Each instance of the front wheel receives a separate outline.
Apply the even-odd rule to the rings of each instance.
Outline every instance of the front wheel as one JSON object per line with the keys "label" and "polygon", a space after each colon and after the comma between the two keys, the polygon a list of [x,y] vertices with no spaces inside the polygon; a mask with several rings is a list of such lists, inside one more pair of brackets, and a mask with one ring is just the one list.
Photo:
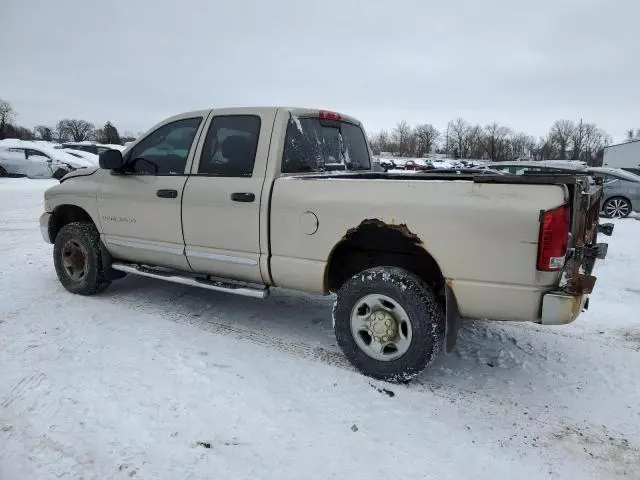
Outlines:
{"label": "front wheel", "polygon": [[624,218],[628,216],[631,212],[631,206],[630,202],[626,199],[621,197],[614,197],[609,199],[604,203],[603,210],[605,216],[609,218]]}
{"label": "front wheel", "polygon": [[356,274],[343,285],[339,291],[334,309],[334,327],[337,341],[347,358],[365,375],[388,381],[408,381],[427,367],[441,349],[445,323],[444,312],[430,288],[421,279],[407,271],[396,267],[376,267]]}
{"label": "front wheel", "polygon": [[110,281],[106,279],[103,268],[101,253],[99,244],[100,236],[94,225],[87,223],[74,222],[64,226],[56,236],[54,246],[54,263],[58,277],[64,288],[73,293],[84,295],[90,295],[102,292],[110,285]]}

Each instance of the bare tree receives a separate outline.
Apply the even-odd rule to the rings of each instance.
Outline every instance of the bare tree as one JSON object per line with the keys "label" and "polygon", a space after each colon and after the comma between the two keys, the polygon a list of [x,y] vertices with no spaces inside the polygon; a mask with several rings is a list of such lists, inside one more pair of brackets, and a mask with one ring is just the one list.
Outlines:
{"label": "bare tree", "polygon": [[43,125],[39,125],[34,128],[35,133],[39,139],[48,141],[52,141],[53,139],[53,129],[49,127]]}
{"label": "bare tree", "polygon": [[440,136],[440,132],[431,124],[423,124],[421,125],[417,125],[414,129],[415,136],[417,141],[417,155],[420,157],[431,152],[434,148]]}
{"label": "bare tree", "polygon": [[485,141],[483,129],[480,125],[476,125],[471,127],[468,134],[468,151],[464,158],[469,158],[480,159],[485,156]]}
{"label": "bare tree", "polygon": [[575,130],[575,126],[573,122],[569,120],[558,120],[553,125],[551,129],[551,136],[553,143],[557,150],[558,159],[566,159],[569,142]]}
{"label": "bare tree", "polygon": [[605,131],[599,128],[594,124],[586,124],[585,129],[584,150],[582,159],[590,165],[597,166],[601,165],[605,146],[611,143],[612,139]]}
{"label": "bare tree", "polygon": [[552,158],[555,154],[553,140],[550,133],[547,137],[540,137],[532,152],[535,160],[547,160]]}
{"label": "bare tree", "polygon": [[536,142],[535,138],[526,134],[526,133],[519,132],[511,135],[508,141],[508,147],[507,160],[514,160],[520,158],[534,157]]}
{"label": "bare tree", "polygon": [[489,158],[493,161],[507,160],[509,153],[509,139],[514,133],[507,127],[501,126],[494,122],[492,124],[485,126],[483,138],[484,149]]}
{"label": "bare tree", "polygon": [[4,100],[0,99],[0,139],[5,138],[6,134],[7,128],[14,116],[14,111],[12,105],[8,102]]}
{"label": "bare tree", "polygon": [[468,154],[470,147],[470,136],[472,128],[470,124],[460,117],[455,120],[448,123],[448,137],[450,145],[450,148],[453,152],[455,157],[464,158],[468,158]]}
{"label": "bare tree", "polygon": [[393,138],[397,146],[399,156],[408,156],[411,152],[411,145],[413,133],[411,126],[405,121],[400,121],[397,125],[393,132]]}
{"label": "bare tree", "polygon": [[64,119],[57,123],[57,132],[61,141],[68,140],[72,140],[76,142],[90,140],[93,136],[95,129],[94,125],[84,120],[72,119]]}
{"label": "bare tree", "polygon": [[583,151],[587,129],[587,124],[584,123],[582,119],[575,125],[575,126],[571,135],[572,149],[572,153],[571,158],[574,160],[578,160],[582,158]]}
{"label": "bare tree", "polygon": [[389,135],[387,131],[383,130],[377,134],[373,136],[370,142],[370,145],[374,153],[378,154],[384,151],[389,151],[390,143]]}

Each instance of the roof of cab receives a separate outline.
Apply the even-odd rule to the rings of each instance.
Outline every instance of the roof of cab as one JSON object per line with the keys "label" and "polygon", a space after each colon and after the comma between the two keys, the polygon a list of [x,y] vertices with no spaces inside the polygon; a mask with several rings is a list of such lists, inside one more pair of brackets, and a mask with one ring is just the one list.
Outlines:
{"label": "roof of cab", "polygon": [[[249,110],[288,110],[293,116],[302,117],[314,117],[319,116],[320,112],[329,112],[338,114],[342,120],[359,125],[361,125],[361,122],[355,118],[341,113],[325,109],[298,107],[276,106],[264,107],[266,106],[248,106],[244,107],[214,107],[213,110],[223,110],[227,113],[237,110],[240,112],[245,113]],[[186,118],[198,116],[206,116],[210,110],[197,110],[176,114],[165,120],[170,120],[182,118]]]}

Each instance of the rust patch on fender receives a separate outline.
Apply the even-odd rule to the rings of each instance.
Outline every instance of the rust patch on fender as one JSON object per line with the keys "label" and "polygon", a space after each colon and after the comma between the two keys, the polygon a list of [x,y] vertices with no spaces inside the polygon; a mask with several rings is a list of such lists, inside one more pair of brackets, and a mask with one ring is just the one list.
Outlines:
{"label": "rust patch on fender", "polygon": [[423,245],[422,241],[417,234],[410,231],[406,224],[387,223],[377,219],[365,219],[356,227],[347,230],[343,238],[346,239],[355,233],[363,230],[364,229],[375,229],[380,228],[391,229],[399,233],[416,245]]}

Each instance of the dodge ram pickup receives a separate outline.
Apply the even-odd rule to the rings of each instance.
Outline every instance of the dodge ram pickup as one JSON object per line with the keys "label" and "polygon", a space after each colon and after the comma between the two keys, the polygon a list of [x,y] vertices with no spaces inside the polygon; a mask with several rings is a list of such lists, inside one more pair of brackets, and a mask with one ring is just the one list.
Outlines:
{"label": "dodge ram pickup", "polygon": [[612,226],[598,224],[602,187],[584,175],[520,176],[443,173],[427,174],[389,174],[372,171],[370,152],[362,126],[356,119],[330,111],[276,107],[201,110],[177,115],[156,125],[123,152],[112,150],[101,153],[100,168],[73,171],[45,193],[45,212],[39,220],[44,239],[53,245],[53,260],[60,283],[70,292],[83,295],[102,293],[115,279],[131,274],[263,299],[274,286],[321,294],[336,293],[333,321],[338,344],[348,359],[364,374],[387,380],[407,381],[428,366],[439,351],[452,349],[462,317],[530,321],[546,325],[569,324],[585,308],[596,279],[591,274],[596,259],[606,256],[606,243],[595,243],[599,231],[610,235]]}

